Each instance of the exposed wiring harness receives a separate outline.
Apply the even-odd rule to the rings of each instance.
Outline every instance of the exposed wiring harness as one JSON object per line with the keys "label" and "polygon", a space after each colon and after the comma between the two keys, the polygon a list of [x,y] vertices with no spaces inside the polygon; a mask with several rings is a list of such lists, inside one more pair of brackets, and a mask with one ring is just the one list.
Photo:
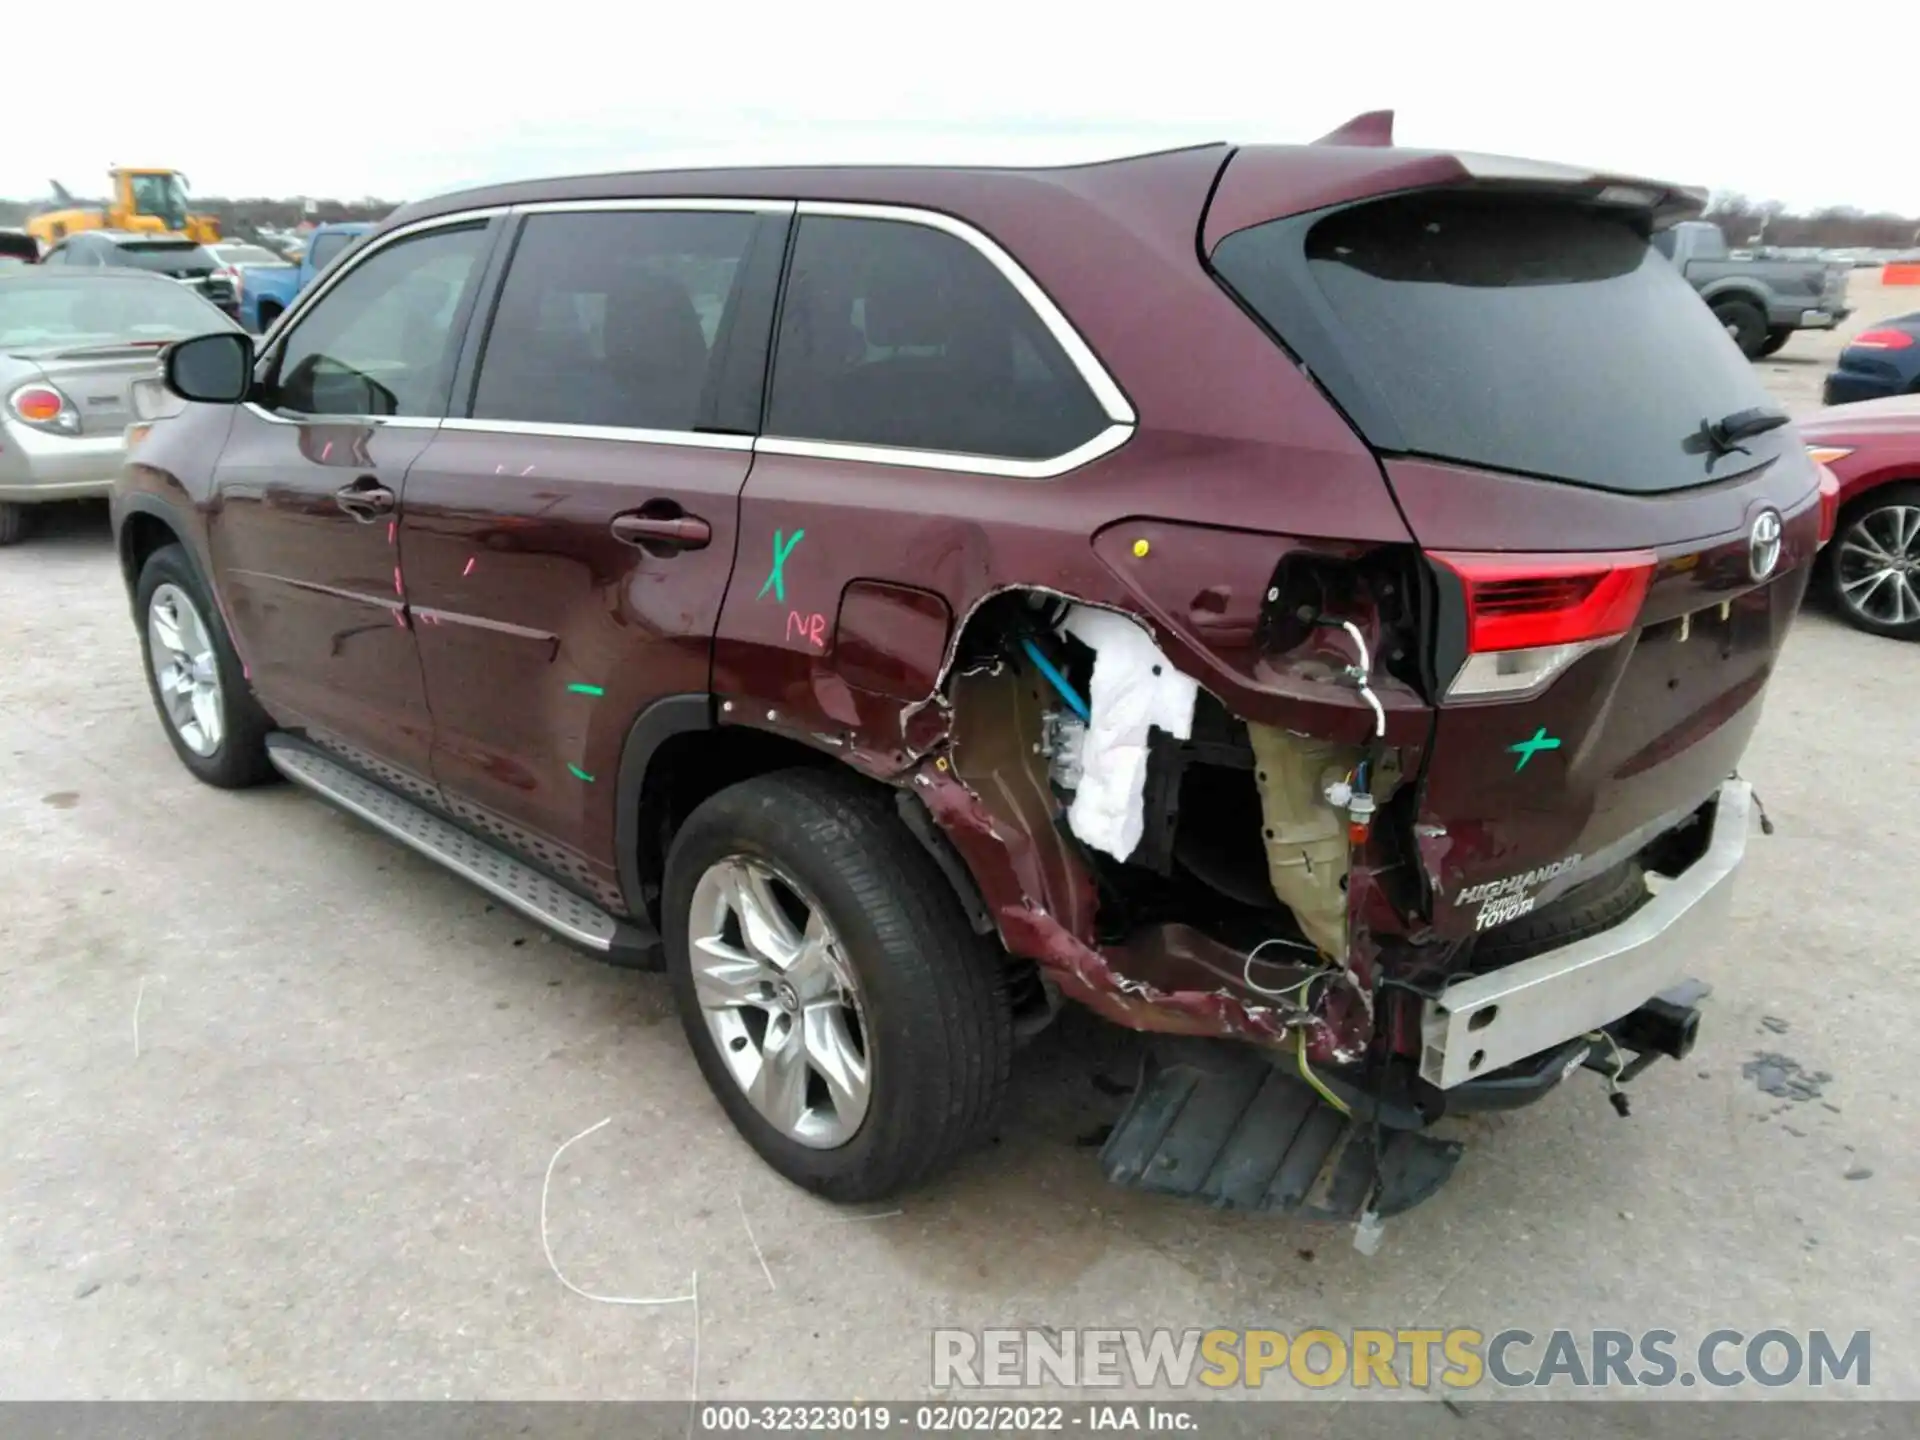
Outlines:
{"label": "exposed wiring harness", "polygon": [[1031,637],[1024,637],[1021,642],[1023,651],[1069,707],[1084,722],[1090,722],[1090,707],[1058,667],[1045,655],[1036,641]]}
{"label": "exposed wiring harness", "polygon": [[1296,1055],[1298,1070],[1302,1077],[1324,1100],[1341,1114],[1351,1118],[1351,1108],[1323,1082],[1313,1071],[1307,1059],[1307,1040],[1304,1028],[1297,1031]]}
{"label": "exposed wiring harness", "polygon": [[[1305,943],[1282,937],[1275,937],[1259,943],[1247,955],[1243,964],[1243,981],[1248,989],[1261,995],[1296,1003],[1305,1008],[1309,1003],[1308,994],[1315,981],[1329,980],[1346,972],[1334,967],[1317,970],[1289,986],[1272,988],[1261,985],[1252,978],[1251,967],[1260,952],[1269,946],[1280,945],[1306,951],[1318,958],[1319,952]],[[1317,1094],[1341,1114],[1351,1118],[1351,1108],[1315,1074],[1308,1060],[1306,1051],[1307,1039],[1305,1027],[1296,1030],[1296,1063],[1300,1075]]]}
{"label": "exposed wiring harness", "polygon": [[1629,1113],[1627,1096],[1620,1086],[1619,1082],[1627,1067],[1618,1042],[1611,1033],[1604,1031],[1592,1031],[1585,1034],[1582,1038],[1597,1043],[1604,1041],[1610,1047],[1612,1067],[1606,1074],[1608,1098],[1616,1112],[1625,1118]]}
{"label": "exposed wiring harness", "polygon": [[1353,679],[1361,696],[1373,710],[1375,718],[1374,739],[1384,738],[1386,730],[1386,719],[1383,706],[1370,684],[1372,658],[1362,631],[1352,621],[1323,619],[1318,622],[1325,627],[1342,629],[1352,641],[1357,653],[1358,664],[1347,669],[1348,677]]}

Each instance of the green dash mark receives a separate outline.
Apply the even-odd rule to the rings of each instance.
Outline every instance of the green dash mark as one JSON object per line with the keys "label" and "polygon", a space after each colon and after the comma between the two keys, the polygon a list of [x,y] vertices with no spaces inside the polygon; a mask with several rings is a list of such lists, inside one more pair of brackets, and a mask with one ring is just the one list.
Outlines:
{"label": "green dash mark", "polygon": [[1558,737],[1549,736],[1543,727],[1539,727],[1531,738],[1506,747],[1507,751],[1520,755],[1515,768],[1516,773],[1525,768],[1536,752],[1560,749],[1562,742]]}
{"label": "green dash mark", "polygon": [[576,765],[569,764],[567,768],[575,778],[588,783],[593,783],[595,777]]}
{"label": "green dash mark", "polygon": [[599,697],[604,696],[605,692],[602,687],[583,683],[574,683],[567,686],[569,692]]}

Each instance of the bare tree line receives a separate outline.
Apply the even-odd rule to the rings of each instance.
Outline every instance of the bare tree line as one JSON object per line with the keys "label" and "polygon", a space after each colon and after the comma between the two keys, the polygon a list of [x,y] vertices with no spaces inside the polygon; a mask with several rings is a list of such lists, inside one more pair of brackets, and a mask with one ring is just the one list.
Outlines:
{"label": "bare tree line", "polygon": [[1732,245],[1761,244],[1794,247],[1902,249],[1920,245],[1920,218],[1883,212],[1871,213],[1844,206],[1827,207],[1808,213],[1790,211],[1783,203],[1771,200],[1756,201],[1736,192],[1714,192],[1705,217],[1718,222]]}

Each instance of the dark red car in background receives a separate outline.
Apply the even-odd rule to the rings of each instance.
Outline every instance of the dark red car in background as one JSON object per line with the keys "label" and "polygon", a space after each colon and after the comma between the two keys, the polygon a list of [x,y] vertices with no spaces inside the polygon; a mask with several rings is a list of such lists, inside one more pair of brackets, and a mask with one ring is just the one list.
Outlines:
{"label": "dark red car in background", "polygon": [[1719,324],[1648,242],[1653,225],[1699,209],[1698,192],[1552,165],[1392,147],[1377,116],[1304,148],[1202,147],[1062,170],[840,169],[633,174],[519,184],[439,198],[400,211],[301,299],[263,348],[230,335],[175,346],[167,370],[185,411],[153,426],[114,499],[117,538],[166,733],[189,770],[224,787],[286,773],[587,947],[668,969],[696,1058],[741,1133],[785,1176],[837,1199],[875,1198],[913,1182],[983,1133],[1007,1084],[1013,1044],[1069,1000],[1163,1038],[1103,1153],[1114,1179],[1231,1205],[1338,1216],[1393,1213],[1432,1191],[1459,1154],[1424,1131],[1445,1112],[1526,1103],[1584,1064],[1620,1083],[1694,1038],[1690,961],[1717,933],[1747,834],[1750,792],[1733,777],[1831,515],[1814,465]]}

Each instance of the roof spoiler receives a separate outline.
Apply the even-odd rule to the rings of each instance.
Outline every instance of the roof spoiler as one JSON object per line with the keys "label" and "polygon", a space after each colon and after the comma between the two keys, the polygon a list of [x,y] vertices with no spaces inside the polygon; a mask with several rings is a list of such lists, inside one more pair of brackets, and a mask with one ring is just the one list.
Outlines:
{"label": "roof spoiler", "polygon": [[1392,147],[1394,111],[1380,110],[1364,113],[1356,116],[1311,143],[1328,146],[1363,146],[1381,148]]}

